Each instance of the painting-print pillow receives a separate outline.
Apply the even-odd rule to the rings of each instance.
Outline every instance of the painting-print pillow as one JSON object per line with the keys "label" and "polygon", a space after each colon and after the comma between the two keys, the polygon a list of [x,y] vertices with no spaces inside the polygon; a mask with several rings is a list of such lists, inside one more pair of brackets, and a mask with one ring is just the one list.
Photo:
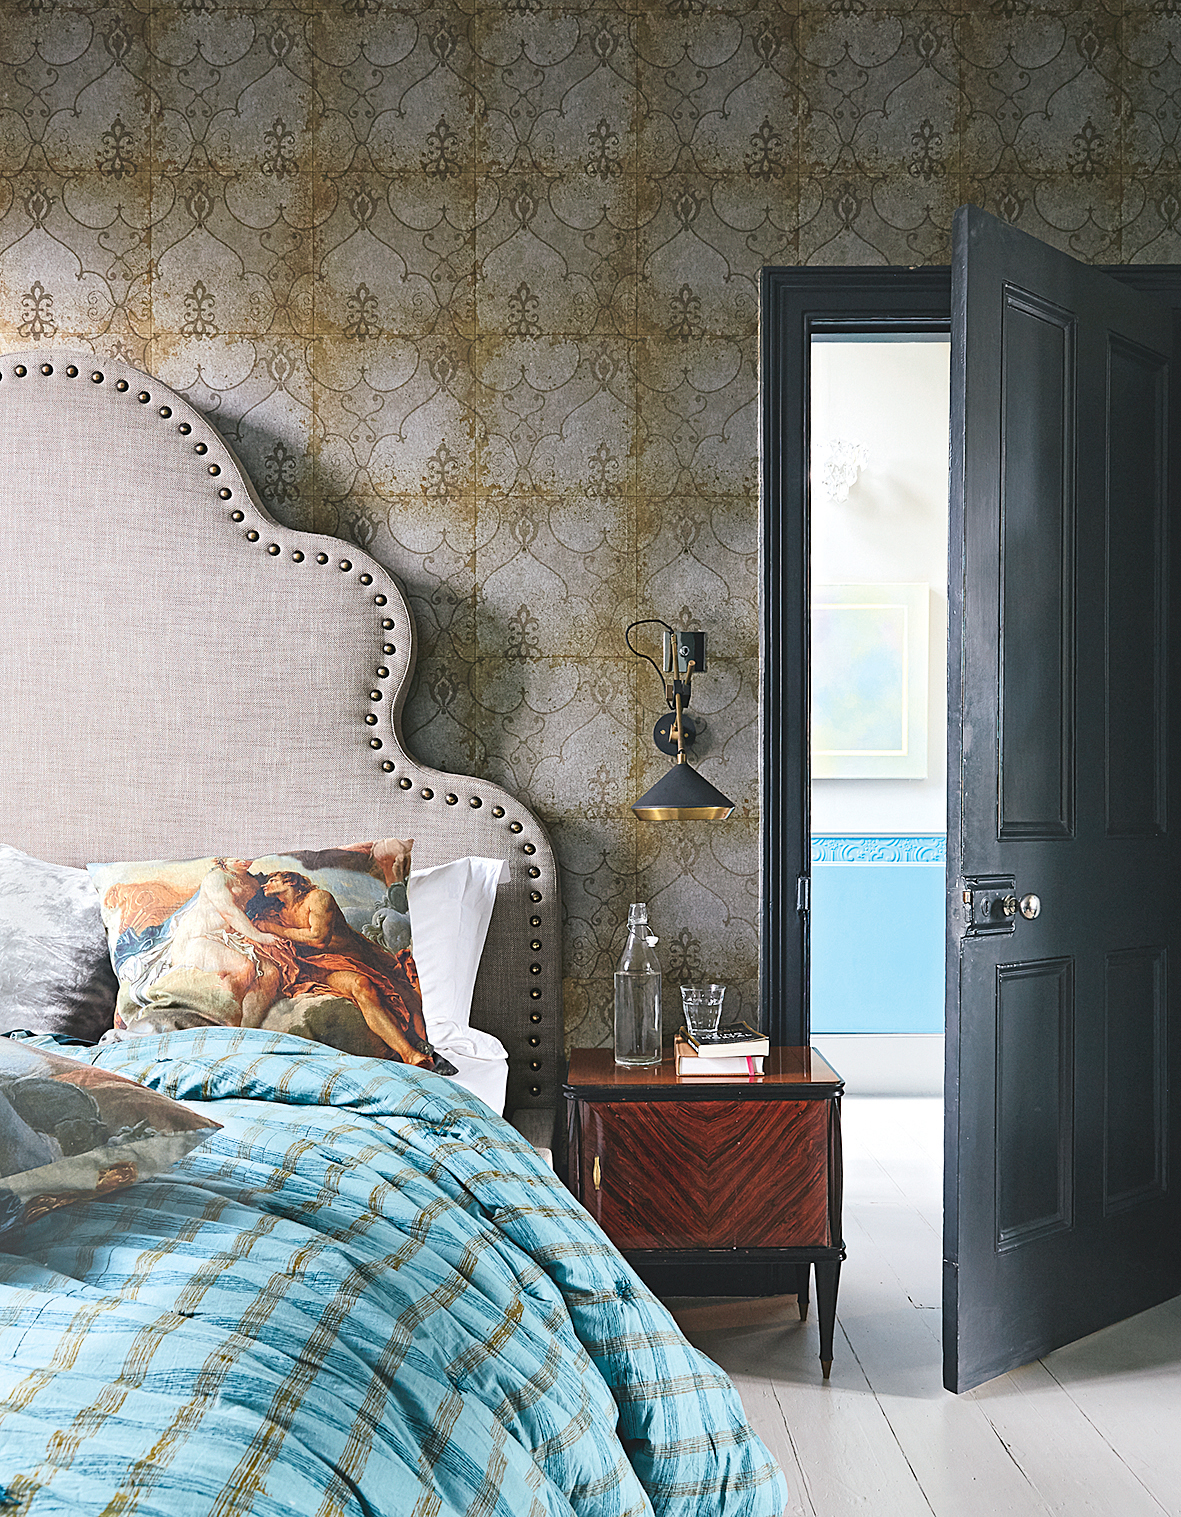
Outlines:
{"label": "painting-print pillow", "polygon": [[19,1030],[63,1034],[94,1043],[113,1023],[117,990],[97,893],[86,871],[36,859],[11,846],[0,843],[0,1033]]}
{"label": "painting-print pillow", "polygon": [[302,1035],[351,1053],[394,1059],[448,1074],[455,1069],[428,1041],[406,899],[412,840],[388,839],[336,848],[293,851],[251,859],[214,856],[193,860],[88,865],[97,887],[119,985],[115,1036],[204,1025],[249,1026]]}
{"label": "painting-print pillow", "polygon": [[94,1198],[166,1171],[221,1125],[125,1077],[3,1037],[0,1041],[0,1232],[31,1221],[59,1207]]}

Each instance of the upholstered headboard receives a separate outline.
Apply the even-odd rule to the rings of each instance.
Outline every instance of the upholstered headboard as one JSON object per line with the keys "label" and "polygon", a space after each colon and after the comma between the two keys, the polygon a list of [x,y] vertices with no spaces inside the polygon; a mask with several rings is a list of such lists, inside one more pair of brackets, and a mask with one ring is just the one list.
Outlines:
{"label": "upholstered headboard", "polygon": [[415,661],[413,623],[400,590],[381,566],[348,543],[284,528],[270,519],[229,447],[202,415],[159,382],[126,365],[71,351],[0,355],[0,495],[4,602],[0,630],[0,838],[38,857],[69,863],[227,854],[250,857],[293,846],[316,847],[385,836],[414,837],[414,862],[423,867],[469,853],[508,859],[512,882],[501,887],[477,984],[473,1021],[501,1038],[510,1051],[508,1109],[554,1106],[562,1042],[558,877],[545,831],[525,807],[496,785],[419,765],[403,749],[399,718]]}

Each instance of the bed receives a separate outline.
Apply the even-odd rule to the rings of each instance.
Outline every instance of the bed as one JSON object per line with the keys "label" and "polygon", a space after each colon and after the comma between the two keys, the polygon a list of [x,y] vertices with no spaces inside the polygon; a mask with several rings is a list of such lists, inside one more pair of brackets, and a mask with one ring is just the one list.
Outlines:
{"label": "bed", "polygon": [[787,1490],[723,1374],[696,1352],[562,1185],[547,1161],[562,1055],[559,879],[544,828],[520,801],[485,781],[423,767],[403,747],[399,720],[414,664],[414,626],[400,590],[380,566],[350,545],[275,524],[218,432],[177,394],[122,362],[58,350],[0,356],[0,518],[4,525],[0,842],[59,866],[119,860],[245,860],[375,838],[412,839],[415,869],[473,856],[506,862],[471,996],[471,1022],[507,1050],[506,1121],[454,1077],[260,1026],[191,1026],[92,1045],[17,1033],[7,1046],[52,1051],[89,1079],[124,1075],[220,1126],[159,1176],[41,1215],[0,1236],[0,1498],[21,1513],[240,1514],[709,1513],[779,1516]]}

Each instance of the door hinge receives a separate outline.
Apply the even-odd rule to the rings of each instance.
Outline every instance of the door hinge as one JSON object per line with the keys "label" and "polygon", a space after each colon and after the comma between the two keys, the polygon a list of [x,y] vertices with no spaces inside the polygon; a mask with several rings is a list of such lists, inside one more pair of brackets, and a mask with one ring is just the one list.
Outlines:
{"label": "door hinge", "polygon": [[810,911],[810,876],[802,875],[797,878],[797,893],[796,908],[798,913],[805,914]]}

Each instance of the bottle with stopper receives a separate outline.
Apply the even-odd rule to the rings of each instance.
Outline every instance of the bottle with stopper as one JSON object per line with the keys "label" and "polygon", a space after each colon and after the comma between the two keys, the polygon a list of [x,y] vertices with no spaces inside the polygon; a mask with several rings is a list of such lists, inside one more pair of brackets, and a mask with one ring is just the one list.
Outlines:
{"label": "bottle with stopper", "polygon": [[614,1034],[615,1064],[627,1067],[653,1067],[661,1062],[661,969],[653,949],[659,940],[649,932],[647,903],[634,903],[629,907],[628,934],[622,957],[614,978]]}

